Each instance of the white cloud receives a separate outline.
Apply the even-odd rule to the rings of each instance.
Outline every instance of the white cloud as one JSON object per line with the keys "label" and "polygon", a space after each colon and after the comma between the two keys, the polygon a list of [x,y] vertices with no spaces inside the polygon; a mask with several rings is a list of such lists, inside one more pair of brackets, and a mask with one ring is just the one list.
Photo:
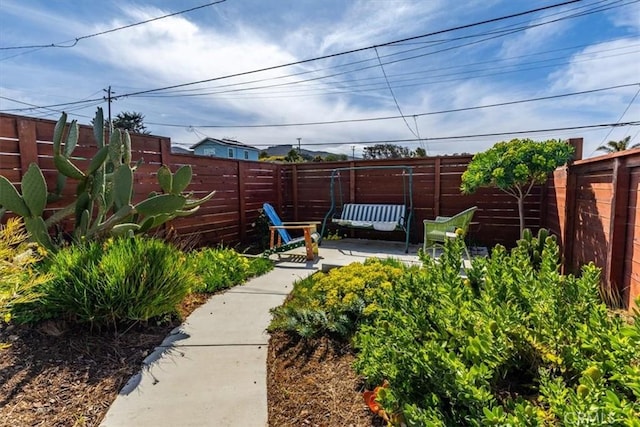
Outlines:
{"label": "white cloud", "polygon": [[[552,90],[568,90],[579,91],[622,84],[633,83],[640,81],[640,52],[637,39],[628,38],[592,45],[579,52],[580,58],[588,57],[590,61],[579,61],[575,55],[569,65],[551,74],[549,78]],[[604,52],[611,49],[615,50],[608,52]],[[628,89],[632,92],[636,89]]]}

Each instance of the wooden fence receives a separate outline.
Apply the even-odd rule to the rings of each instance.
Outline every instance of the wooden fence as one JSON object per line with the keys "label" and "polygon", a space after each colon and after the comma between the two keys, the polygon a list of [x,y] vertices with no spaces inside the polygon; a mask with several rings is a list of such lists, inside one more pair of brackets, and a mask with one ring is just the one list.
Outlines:
{"label": "wooden fence", "polygon": [[[462,174],[471,160],[471,156],[449,156],[428,158],[277,165],[269,163],[222,159],[170,153],[170,139],[149,135],[132,135],[132,160],[144,159],[144,163],[135,173],[136,200],[160,189],[155,176],[160,164],[166,164],[174,171],[181,165],[192,165],[193,180],[189,188],[198,197],[216,189],[215,197],[203,205],[197,214],[175,220],[171,224],[181,236],[198,235],[201,244],[230,244],[253,241],[258,237],[253,226],[264,202],[272,203],[283,217],[290,220],[322,220],[331,205],[329,188],[331,171],[335,167],[409,166],[413,168],[413,194],[414,217],[411,236],[413,243],[422,241],[422,220],[451,215],[471,206],[478,206],[470,231],[470,240],[490,247],[497,243],[513,246],[519,234],[517,203],[512,197],[495,189],[483,189],[472,195],[461,195],[459,189]],[[540,227],[547,227],[559,236],[567,270],[574,270],[583,263],[593,261],[602,268],[605,282],[622,291],[627,304],[640,294],[640,217],[637,210],[638,188],[640,181],[640,149],[617,155],[577,161],[567,168],[559,168],[546,185],[535,187],[525,202],[526,226],[535,231]],[[55,121],[0,114],[0,174],[17,184],[31,162],[41,166],[50,189],[55,186],[56,174],[52,157],[52,138]],[[370,203],[403,203],[403,178],[401,170],[363,170],[344,172],[336,185],[342,189],[343,202]],[[90,126],[81,126],[78,146],[74,152],[74,160],[85,167],[96,150]],[[353,234],[358,237],[404,240],[401,233],[361,232]],[[62,201],[47,208],[57,209],[74,197],[73,183],[70,179]],[[581,138],[571,142],[580,148]]]}
{"label": "wooden fence", "polygon": [[[413,168],[413,186],[412,190],[414,211],[411,238],[412,242],[421,242],[423,238],[423,219],[432,219],[439,215],[450,216],[470,207],[478,206],[470,230],[469,238],[474,242],[491,246],[499,242],[511,247],[519,237],[519,218],[517,204],[513,197],[497,189],[487,188],[470,195],[462,195],[460,191],[461,177],[472,156],[445,156],[439,157],[386,160],[366,160],[349,162],[288,164],[282,166],[283,184],[283,197],[282,214],[289,220],[322,220],[330,208],[330,179],[332,169],[338,167],[409,166]],[[359,169],[344,172],[336,179],[334,192],[340,204],[340,190],[343,203],[379,203],[402,204],[404,189],[408,180],[401,169]],[[526,226],[536,230],[541,226],[542,185],[534,188],[525,201]],[[349,231],[356,237],[404,240],[403,233],[364,231]]]}
{"label": "wooden fence", "polygon": [[[215,197],[201,206],[198,214],[173,220],[170,225],[182,236],[196,235],[202,244],[233,244],[255,238],[255,229],[250,226],[258,217],[263,202],[280,203],[280,179],[279,166],[271,163],[219,159],[190,155],[172,154],[170,147],[170,139],[163,137],[133,134],[132,139],[132,158],[133,162],[143,159],[143,164],[134,173],[134,201],[139,201],[153,191],[161,191],[156,178],[156,172],[162,164],[168,165],[174,173],[179,166],[187,164],[192,166],[193,178],[188,190],[193,192],[195,197],[201,197],[215,189]],[[0,173],[17,185],[30,163],[37,163],[41,168],[50,189],[55,187],[57,172],[53,164],[53,140],[54,121],[0,114]],[[79,140],[72,159],[84,169],[97,149],[90,126],[80,126]],[[75,182],[68,180],[61,201],[47,207],[53,210],[65,205],[74,197]]]}
{"label": "wooden fence", "polygon": [[566,271],[577,272],[581,265],[591,262],[602,268],[602,280],[605,287],[620,293],[625,306],[630,307],[635,299],[640,297],[640,213],[638,209],[638,196],[640,189],[640,148],[600,157],[577,161],[567,167],[557,169],[548,182],[546,222],[542,224],[559,237]]}

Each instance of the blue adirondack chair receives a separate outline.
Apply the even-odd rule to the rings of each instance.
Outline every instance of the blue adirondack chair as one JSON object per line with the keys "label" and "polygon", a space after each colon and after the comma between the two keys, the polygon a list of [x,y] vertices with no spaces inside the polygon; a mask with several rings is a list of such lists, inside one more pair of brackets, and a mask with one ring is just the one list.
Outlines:
{"label": "blue adirondack chair", "polygon": [[[263,255],[267,256],[273,253],[284,252],[298,247],[305,246],[306,250],[306,260],[313,260],[318,252],[318,247],[317,243],[320,237],[316,230],[317,226],[321,222],[282,222],[272,205],[264,202],[263,207],[264,211],[270,223],[269,229],[270,231],[270,249],[264,252]],[[287,230],[302,230],[304,236],[292,238]],[[276,230],[278,234],[276,239]]]}

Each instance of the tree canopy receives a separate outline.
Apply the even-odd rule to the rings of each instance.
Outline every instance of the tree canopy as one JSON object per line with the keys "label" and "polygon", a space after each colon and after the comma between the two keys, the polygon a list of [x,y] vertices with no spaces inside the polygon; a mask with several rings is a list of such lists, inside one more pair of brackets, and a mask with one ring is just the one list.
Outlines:
{"label": "tree canopy", "polygon": [[415,152],[406,147],[393,144],[378,144],[371,146],[363,148],[363,159],[382,159],[397,158],[420,157],[426,157],[426,152],[424,149],[418,148]]}
{"label": "tree canopy", "polygon": [[558,167],[568,162],[573,154],[573,147],[565,142],[558,140],[551,140],[539,142],[528,139],[514,139],[507,142],[499,142],[488,150],[475,155],[462,176],[461,191],[466,194],[473,193],[481,187],[496,187],[517,199],[520,217],[520,226],[521,236],[524,229],[524,199],[530,192],[534,185],[544,183],[550,173]]}
{"label": "tree canopy", "polygon": [[122,129],[127,130],[132,133],[146,134],[150,134],[146,127],[144,123],[144,114],[137,112],[130,112],[126,111],[118,113],[112,121],[114,129]]}

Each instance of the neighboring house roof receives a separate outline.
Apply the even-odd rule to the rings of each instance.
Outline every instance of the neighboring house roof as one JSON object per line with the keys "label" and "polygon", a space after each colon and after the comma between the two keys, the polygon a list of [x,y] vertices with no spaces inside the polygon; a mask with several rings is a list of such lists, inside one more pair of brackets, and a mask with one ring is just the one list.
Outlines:
{"label": "neighboring house roof", "polygon": [[221,139],[211,138],[205,138],[199,142],[189,148],[192,150],[199,146],[204,144],[208,142],[227,146],[248,149],[258,150],[257,148],[248,145],[237,141],[225,138]]}
{"label": "neighboring house roof", "polygon": [[172,153],[181,154],[193,154],[193,152],[192,150],[183,148],[184,147],[176,146],[172,145],[171,148]]}

